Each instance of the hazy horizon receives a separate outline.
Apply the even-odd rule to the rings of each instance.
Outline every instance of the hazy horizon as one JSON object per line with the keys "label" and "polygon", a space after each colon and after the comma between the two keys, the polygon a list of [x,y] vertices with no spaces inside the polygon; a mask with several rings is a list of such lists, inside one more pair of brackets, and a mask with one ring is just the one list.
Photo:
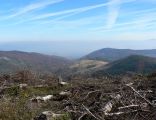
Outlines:
{"label": "hazy horizon", "polygon": [[155,40],[135,41],[127,41],[123,42],[116,40],[118,41],[97,41],[93,42],[85,41],[79,41],[75,42],[69,41],[60,42],[56,41],[42,42],[43,41],[37,42],[28,41],[22,42],[12,42],[0,44],[0,50],[3,51],[10,51],[15,50],[19,51],[32,52],[36,52],[45,54],[61,56],[63,57],[75,59],[83,56],[96,50],[98,50],[104,48],[108,48],[127,49],[141,50],[146,49],[156,49],[156,42]]}

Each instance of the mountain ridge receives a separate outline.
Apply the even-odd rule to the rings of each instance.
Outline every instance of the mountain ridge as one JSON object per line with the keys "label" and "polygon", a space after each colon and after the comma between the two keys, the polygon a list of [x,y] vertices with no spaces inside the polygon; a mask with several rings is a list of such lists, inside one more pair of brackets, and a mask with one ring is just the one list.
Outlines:
{"label": "mountain ridge", "polygon": [[127,49],[122,49],[108,48],[104,48],[99,50],[94,51],[87,55],[82,57],[81,59],[97,60],[111,61],[115,61],[129,56],[132,55],[141,55],[151,57],[156,57],[156,49],[139,50]]}
{"label": "mountain ridge", "polygon": [[116,75],[125,74],[129,72],[134,73],[139,73],[148,74],[153,72],[156,71],[156,58],[144,56],[138,55],[133,55],[129,56],[125,58],[115,61],[112,62],[105,66],[104,66],[98,70],[94,71],[93,73],[98,75],[99,74],[109,74]]}
{"label": "mountain ridge", "polygon": [[71,61],[65,58],[59,56],[51,55],[47,55],[39,53],[32,52],[14,51],[0,51],[0,68],[1,66],[0,72],[12,72],[17,71],[23,69],[30,69],[35,71],[44,72],[55,72],[60,69],[65,67],[69,64],[71,64]]}

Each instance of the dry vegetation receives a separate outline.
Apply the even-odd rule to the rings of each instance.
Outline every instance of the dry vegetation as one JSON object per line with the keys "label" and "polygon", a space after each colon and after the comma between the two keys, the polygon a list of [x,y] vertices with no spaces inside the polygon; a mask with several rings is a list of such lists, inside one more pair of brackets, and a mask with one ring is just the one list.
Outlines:
{"label": "dry vegetation", "polygon": [[5,75],[1,75],[0,80],[0,107],[0,120],[56,120],[54,119],[63,120],[155,120],[156,116],[156,75],[154,74],[148,76],[136,75],[129,75],[115,77],[111,76],[107,76],[98,78],[89,77],[91,78],[85,78],[81,76],[77,76],[71,77],[67,84],[61,84],[61,78],[54,75],[44,75],[38,74],[28,71],[21,71],[15,74]]}
{"label": "dry vegetation", "polygon": [[101,61],[93,60],[83,60],[79,61],[79,62],[74,64],[74,65],[71,66],[71,68],[83,69],[92,68],[92,69],[101,67],[102,66],[108,64],[108,62]]}

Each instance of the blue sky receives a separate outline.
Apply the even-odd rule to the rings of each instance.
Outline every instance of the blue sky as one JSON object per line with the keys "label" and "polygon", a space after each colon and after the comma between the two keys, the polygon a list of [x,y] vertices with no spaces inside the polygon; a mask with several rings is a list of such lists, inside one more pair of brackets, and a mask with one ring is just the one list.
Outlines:
{"label": "blue sky", "polygon": [[[81,49],[84,42],[85,46],[82,51],[88,52],[88,51],[100,48],[101,47],[136,48],[140,49],[140,45],[134,45],[125,44],[131,42],[135,43],[139,43],[141,41],[156,40],[156,0],[0,0],[0,38],[1,50],[5,49],[8,50],[12,49],[27,50],[32,50],[31,43],[36,42],[41,43],[41,46],[36,48],[36,51],[42,52],[42,43],[45,42],[44,46],[50,44],[52,47],[54,42],[58,44],[55,47],[67,49],[67,45],[61,46],[58,45],[61,44],[69,43],[69,47],[78,45],[77,48]],[[52,48],[48,50],[52,53],[57,53],[58,50]],[[143,48],[149,48],[150,43],[148,46],[144,45]],[[24,46],[25,43],[29,43],[29,46]],[[120,43],[125,43],[124,46],[123,47]],[[151,48],[156,48],[156,46],[151,46]],[[15,45],[15,43],[20,43],[19,45]],[[10,45],[14,45],[14,46],[11,47]],[[8,47],[3,45],[8,45]],[[117,41],[119,44],[116,44]],[[96,46],[91,45],[95,44]],[[71,51],[72,49],[68,50]]]}

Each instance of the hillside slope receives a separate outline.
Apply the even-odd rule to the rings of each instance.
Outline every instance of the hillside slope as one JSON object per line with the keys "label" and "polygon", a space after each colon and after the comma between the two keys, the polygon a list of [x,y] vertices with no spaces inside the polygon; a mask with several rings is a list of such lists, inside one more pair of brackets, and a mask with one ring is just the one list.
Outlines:
{"label": "hillside slope", "polygon": [[45,55],[37,53],[32,53],[16,51],[0,51],[0,72],[4,72],[2,73],[8,72],[12,72],[17,71],[23,69],[29,69],[41,72],[43,71],[46,72],[54,72],[61,68],[63,68],[70,64],[70,61],[64,58],[56,56]]}
{"label": "hillside slope", "polygon": [[106,73],[111,74],[124,74],[128,72],[139,73],[151,73],[155,71],[156,71],[156,58],[149,57],[137,55],[132,55],[130,56],[129,56],[123,59],[115,61],[111,63],[106,66],[105,66],[101,69],[100,69],[93,73],[96,74],[102,74]]}
{"label": "hillside slope", "polygon": [[141,55],[151,57],[156,57],[156,51],[155,49],[151,50],[139,50],[123,49],[119,49],[107,48],[103,48],[105,49],[98,50],[91,53],[83,57],[82,59],[98,60],[111,61],[113,61],[121,59],[127,57],[131,55]]}
{"label": "hillside slope", "polygon": [[99,68],[108,64],[108,62],[93,60],[81,60],[79,61],[78,61],[70,66],[71,71],[74,72],[75,71],[77,73],[83,73],[96,70],[96,69],[100,69]]}

